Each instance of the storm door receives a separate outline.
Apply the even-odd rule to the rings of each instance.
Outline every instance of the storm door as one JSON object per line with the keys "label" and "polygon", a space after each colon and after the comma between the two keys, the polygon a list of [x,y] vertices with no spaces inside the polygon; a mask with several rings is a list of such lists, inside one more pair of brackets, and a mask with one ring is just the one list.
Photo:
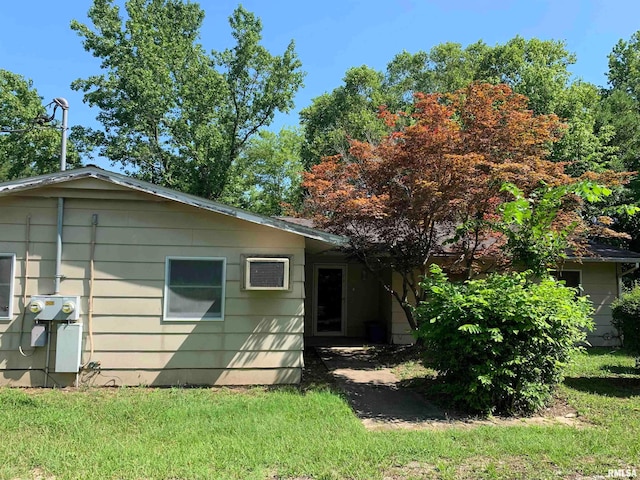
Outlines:
{"label": "storm door", "polygon": [[338,265],[324,266],[316,265],[314,269],[314,277],[315,283],[314,294],[314,335],[319,336],[340,335],[344,335],[345,330],[346,280],[346,267],[343,265]]}

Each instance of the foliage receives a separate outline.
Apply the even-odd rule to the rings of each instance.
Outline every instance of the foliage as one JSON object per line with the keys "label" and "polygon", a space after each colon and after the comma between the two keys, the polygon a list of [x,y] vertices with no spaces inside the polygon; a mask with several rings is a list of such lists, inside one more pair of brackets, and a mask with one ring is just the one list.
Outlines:
{"label": "foliage", "polygon": [[417,307],[416,314],[420,324],[416,337],[424,342],[426,365],[436,369],[456,402],[468,409],[484,413],[519,414],[533,413],[548,404],[557,385],[562,379],[562,371],[577,348],[576,344],[586,339],[585,329],[592,329],[591,314],[593,310],[587,297],[576,297],[576,291],[547,276],[538,282],[530,281],[532,273],[493,274],[483,279],[471,280],[461,284],[451,283],[440,268],[434,265],[423,282],[428,299]]}
{"label": "foliage", "polygon": [[550,185],[568,184],[572,179],[563,173],[563,165],[545,160],[550,144],[560,137],[562,126],[556,116],[535,116],[527,107],[526,97],[513,93],[506,85],[474,84],[451,95],[417,95],[410,124],[406,127],[402,117],[383,111],[383,118],[391,127],[400,122],[401,128],[385,137],[378,143],[352,141],[349,154],[325,158],[305,175],[304,187],[308,189],[307,209],[321,226],[350,237],[353,252],[373,270],[379,272],[390,267],[402,276],[402,286],[398,288],[387,287],[403,307],[410,325],[415,328],[410,306],[422,297],[417,275],[422,275],[433,254],[442,253],[443,241],[450,237],[457,226],[477,222],[457,239],[461,265],[469,274],[479,255],[488,253],[482,225],[477,221],[494,212],[500,197],[500,184],[511,181],[527,192],[543,181]]}
{"label": "foliage", "polygon": [[489,81],[489,78],[482,78],[479,71],[489,53],[493,50],[483,42],[479,41],[464,48],[458,43],[448,42],[434,46],[429,52],[419,51],[414,54],[404,51],[398,54],[388,63],[385,78],[385,84],[394,95],[409,105],[412,101],[412,97],[417,93],[451,92],[464,88],[475,81]]}
{"label": "foliage", "polygon": [[568,51],[564,41],[532,39],[526,40],[519,35],[502,45],[496,45],[485,60],[481,70],[481,77],[491,81],[510,85],[517,93],[521,93],[529,98],[531,108],[538,114],[558,113],[557,108],[569,84],[571,74],[567,68],[576,62],[576,56]]}
{"label": "foliage", "polygon": [[[0,181],[54,172],[59,170],[61,141],[60,118],[51,119],[42,103],[42,98],[38,94],[31,81],[15,73],[0,69]],[[79,159],[73,144],[69,142],[67,152],[67,162],[70,167],[79,164]]]}
{"label": "foliage", "polygon": [[617,132],[611,123],[603,123],[602,106],[602,98],[600,90],[591,84],[578,81],[570,85],[564,92],[555,108],[555,112],[562,118],[567,119],[568,128],[566,133],[560,141],[554,147],[552,156],[554,160],[568,162],[567,170],[573,177],[578,177],[588,171],[601,172],[605,170],[624,171],[626,167],[620,157],[623,153],[618,146],[611,144]]}
{"label": "foliage", "polygon": [[530,98],[530,105],[536,114],[555,113],[555,106],[569,83],[570,75],[567,67],[575,63],[575,56],[567,51],[565,43],[561,41],[532,39],[526,40],[519,35],[504,44],[499,44],[491,47],[479,41],[464,48],[458,43],[448,42],[435,46],[428,52],[420,51],[415,54],[403,52],[395,56],[387,67],[387,81],[390,87],[406,99],[416,93],[451,92],[465,87],[474,82],[503,83],[509,85],[516,93],[520,93]]}
{"label": "foliage", "polygon": [[270,124],[276,111],[288,112],[293,106],[293,96],[302,83],[303,76],[292,42],[281,56],[273,56],[260,44],[262,26],[260,20],[239,5],[229,20],[236,43],[232,49],[207,54],[198,41],[204,13],[198,5],[180,0],[127,0],[125,21],[113,0],[95,0],[88,13],[92,27],[73,20],[71,27],[82,37],[85,49],[101,60],[103,73],[74,81],[71,88],[83,91],[85,102],[100,109],[97,119],[104,126],[102,130],[85,129],[80,135],[85,144],[94,146],[99,154],[130,169],[130,173],[146,180],[208,198],[217,198],[225,186],[229,169],[249,140],[262,127]]}
{"label": "foliage", "polygon": [[247,209],[264,215],[275,216],[286,214],[288,209],[296,209],[301,199],[300,186],[303,168],[300,157],[302,137],[298,130],[284,128],[277,134],[264,130],[249,141],[246,148],[232,165],[229,174],[229,179],[220,199],[223,203]]}
{"label": "foliage", "polygon": [[552,187],[544,185],[536,189],[526,196],[522,190],[510,183],[503,184],[502,190],[510,193],[515,199],[501,204],[498,209],[501,215],[499,221],[491,223],[491,227],[506,237],[504,248],[512,262],[532,271],[536,276],[544,276],[560,259],[565,258],[567,249],[572,246],[580,252],[580,235],[584,236],[587,227],[581,217],[582,199],[594,203],[612,194],[610,189],[592,181],[584,181]]}
{"label": "foliage", "polygon": [[629,352],[637,357],[640,357],[640,284],[636,283],[630,290],[626,292],[612,303],[613,324],[619,332],[623,339],[623,345]]}
{"label": "foliage", "polygon": [[[640,167],[640,103],[624,90],[612,89],[604,93],[597,114],[597,125],[602,129],[608,128],[611,133],[608,143],[611,148],[615,149],[621,163],[626,169],[637,171]],[[635,191],[638,197],[636,186]]]}
{"label": "foliage", "polygon": [[[617,163],[613,168],[640,171],[640,77],[639,73],[640,59],[640,31],[635,33],[627,40],[621,39],[613,48],[609,58],[609,70],[607,74],[609,86],[601,91],[601,101],[595,113],[595,128],[607,132],[608,137],[606,142],[607,148],[615,152]],[[630,247],[638,250],[640,243],[640,224],[636,218],[620,215],[616,215],[616,229],[626,232],[632,236]],[[640,204],[640,183],[636,177],[620,194],[625,200]]]}
{"label": "foliage", "polygon": [[378,116],[379,107],[387,104],[389,99],[383,88],[383,75],[366,66],[348,69],[343,80],[344,84],[329,94],[326,93],[314,99],[313,103],[300,112],[301,124],[304,130],[305,143],[303,145],[302,156],[304,164],[307,168],[317,163],[320,158],[338,153],[346,153],[349,148],[349,139],[355,139],[376,142],[390,130]]}
{"label": "foliage", "polygon": [[385,72],[379,72],[364,66],[347,70],[343,85],[313,100],[312,105],[300,112],[305,135],[303,158],[307,167],[316,164],[321,157],[345,153],[348,139],[375,142],[386,133],[383,123],[374,120],[380,106],[386,106],[388,110],[412,113],[415,93],[448,93],[465,88],[475,82],[504,83],[514,91],[529,97],[529,107],[537,114],[556,114],[569,124],[563,142],[554,145],[552,154],[555,161],[578,162],[575,175],[583,174],[586,165],[595,162],[602,164],[615,159],[608,142],[613,133],[611,128],[600,129],[596,124],[595,118],[600,98],[598,89],[593,85],[580,81],[573,81],[569,69],[576,61],[575,55],[569,52],[564,42],[553,40],[527,39],[517,36],[505,43],[489,46],[480,40],[465,47],[457,43],[447,42],[434,46],[431,50],[412,53],[404,51],[396,55],[388,64]]}
{"label": "foliage", "polygon": [[639,73],[640,61],[640,30],[627,41],[621,39],[614,47],[609,57],[609,69],[607,76],[610,88],[605,91],[599,118],[601,124],[612,127],[615,133],[611,143],[617,148],[626,168],[632,170],[638,170],[640,166],[640,77]]}

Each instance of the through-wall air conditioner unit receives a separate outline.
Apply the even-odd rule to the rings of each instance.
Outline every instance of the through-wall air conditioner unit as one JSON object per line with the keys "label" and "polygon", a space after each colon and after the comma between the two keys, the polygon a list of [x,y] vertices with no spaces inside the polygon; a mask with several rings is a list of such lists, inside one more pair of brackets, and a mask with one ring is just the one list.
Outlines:
{"label": "through-wall air conditioner unit", "polygon": [[245,260],[244,285],[244,290],[289,290],[290,286],[290,258],[286,257],[259,257],[247,256]]}

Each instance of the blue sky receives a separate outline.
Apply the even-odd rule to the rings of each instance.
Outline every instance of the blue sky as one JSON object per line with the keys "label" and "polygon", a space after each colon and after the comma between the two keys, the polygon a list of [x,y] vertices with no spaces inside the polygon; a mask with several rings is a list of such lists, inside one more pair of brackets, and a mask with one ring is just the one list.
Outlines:
{"label": "blue sky", "polygon": [[[262,18],[264,44],[273,53],[282,53],[292,38],[307,75],[304,88],[299,91],[294,112],[276,117],[274,128],[298,123],[297,112],[309,104],[313,98],[339,86],[347,68],[364,64],[382,70],[394,55],[404,50],[411,52],[427,50],[440,43],[451,41],[466,45],[481,39],[489,45],[505,42],[517,35],[532,38],[565,40],[569,50],[577,55],[577,63],[570,68],[576,77],[602,86],[606,85],[607,56],[619,38],[627,40],[640,26],[640,3],[635,0],[447,0],[245,0],[242,5]],[[95,112],[82,102],[82,95],[69,89],[74,79],[99,73],[99,62],[82,49],[81,40],[68,26],[73,18],[85,23],[90,0],[55,1],[51,0],[4,0],[0,12],[0,67],[30,78],[45,102],[55,97],[64,96],[70,101],[69,125],[95,125]],[[230,0],[201,0],[200,4],[206,13],[201,42],[208,49],[222,50],[232,44],[227,18],[238,4]]]}

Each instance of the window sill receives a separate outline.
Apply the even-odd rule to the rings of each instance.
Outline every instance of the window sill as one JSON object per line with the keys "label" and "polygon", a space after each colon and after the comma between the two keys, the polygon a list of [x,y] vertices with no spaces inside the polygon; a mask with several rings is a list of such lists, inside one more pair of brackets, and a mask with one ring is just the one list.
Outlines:
{"label": "window sill", "polygon": [[163,317],[162,320],[164,322],[223,322],[225,318],[181,318]]}

